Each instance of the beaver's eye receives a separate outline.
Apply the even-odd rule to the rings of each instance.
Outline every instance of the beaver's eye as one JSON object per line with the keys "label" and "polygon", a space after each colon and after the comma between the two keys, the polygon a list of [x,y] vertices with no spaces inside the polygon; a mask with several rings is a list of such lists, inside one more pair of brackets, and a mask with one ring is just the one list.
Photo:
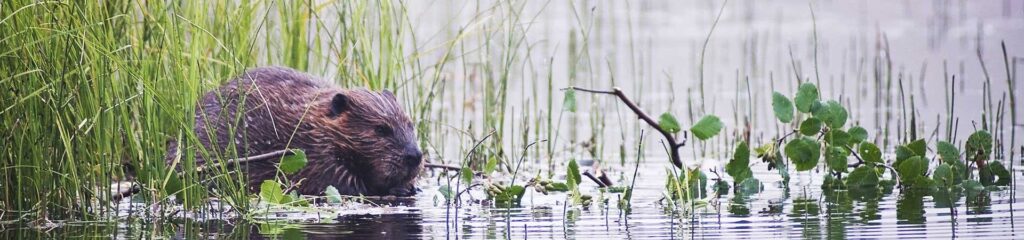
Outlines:
{"label": "beaver's eye", "polygon": [[389,135],[392,133],[392,129],[388,126],[384,125],[380,125],[375,128],[375,132],[379,135],[380,135],[384,136]]}

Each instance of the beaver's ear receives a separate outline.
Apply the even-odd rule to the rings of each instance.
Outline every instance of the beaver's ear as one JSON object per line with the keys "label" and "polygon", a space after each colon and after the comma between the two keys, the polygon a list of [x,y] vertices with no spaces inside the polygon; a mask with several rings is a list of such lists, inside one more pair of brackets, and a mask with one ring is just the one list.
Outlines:
{"label": "beaver's ear", "polygon": [[336,117],[350,108],[350,101],[348,97],[341,93],[337,93],[332,99],[330,105],[330,111],[328,114],[329,117]]}
{"label": "beaver's ear", "polygon": [[395,95],[390,91],[386,89],[385,88],[382,92],[387,96],[392,97],[390,98],[395,98]]}

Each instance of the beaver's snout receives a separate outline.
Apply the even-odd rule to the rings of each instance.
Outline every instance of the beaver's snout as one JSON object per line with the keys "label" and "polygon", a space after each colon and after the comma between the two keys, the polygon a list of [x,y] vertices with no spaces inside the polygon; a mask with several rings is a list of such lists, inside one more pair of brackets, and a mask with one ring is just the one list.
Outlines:
{"label": "beaver's snout", "polygon": [[420,165],[422,161],[422,152],[414,145],[410,145],[405,148],[401,158],[404,164],[408,166],[415,167]]}

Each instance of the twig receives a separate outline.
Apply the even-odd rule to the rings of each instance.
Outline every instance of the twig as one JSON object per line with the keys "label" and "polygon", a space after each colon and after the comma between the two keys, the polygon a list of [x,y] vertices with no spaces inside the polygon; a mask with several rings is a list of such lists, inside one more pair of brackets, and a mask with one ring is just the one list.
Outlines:
{"label": "twig", "polygon": [[461,167],[452,165],[440,164],[431,163],[427,163],[424,167],[429,168],[436,168],[444,170],[457,171],[461,170]]}
{"label": "twig", "polygon": [[[236,163],[239,164],[267,160],[275,158],[279,158],[283,156],[287,156],[294,155],[293,151],[289,149],[285,149],[283,150],[279,150],[259,155],[246,157],[243,158],[229,159],[212,165],[215,166],[226,164],[232,164]],[[205,166],[196,167],[196,171],[201,173],[211,166]]]}
{"label": "twig", "polygon": [[588,170],[583,173],[583,175],[588,177],[591,180],[597,184],[598,184],[600,188],[603,188],[608,187],[602,181],[597,178]]}
{"label": "twig", "polygon": [[611,91],[602,91],[586,89],[573,86],[565,89],[571,89],[584,92],[599,94],[607,94],[616,96],[625,104],[642,120],[663,135],[668,144],[672,163],[678,168],[682,168],[683,164],[678,149],[686,145],[687,136],[684,131],[683,138],[684,139],[678,140],[669,132],[661,128],[657,122],[642,110],[618,88],[614,87]]}

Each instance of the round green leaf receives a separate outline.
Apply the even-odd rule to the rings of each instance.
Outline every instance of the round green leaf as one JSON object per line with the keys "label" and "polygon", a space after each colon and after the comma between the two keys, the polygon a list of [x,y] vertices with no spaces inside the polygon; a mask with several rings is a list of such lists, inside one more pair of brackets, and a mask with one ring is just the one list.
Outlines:
{"label": "round green leaf", "polygon": [[821,107],[815,109],[813,113],[814,116],[822,120],[823,123],[831,128],[842,128],[845,124],[848,117],[848,113],[844,107],[838,102],[831,99],[829,102],[823,103]]}
{"label": "round green leaf", "polygon": [[865,162],[878,164],[882,164],[881,151],[877,146],[872,143],[868,142],[864,142],[859,146],[858,152],[860,156]]}
{"label": "round green leaf", "polygon": [[895,167],[900,176],[900,181],[904,183],[914,183],[925,175],[928,168],[928,161],[920,156],[914,156],[907,159]]}
{"label": "round green leaf", "polygon": [[800,133],[806,136],[812,136],[816,135],[820,132],[822,125],[822,121],[816,118],[812,117],[803,121],[800,125],[799,129]]}
{"label": "round green leaf", "polygon": [[826,162],[831,170],[835,172],[846,172],[848,168],[848,161],[849,153],[845,148],[839,147],[831,146],[826,148],[826,152],[825,159],[826,157]]}
{"label": "round green leaf", "polygon": [[847,185],[851,187],[872,187],[877,186],[879,180],[877,171],[874,170],[874,168],[866,165],[863,165],[853,170],[848,176],[847,179]]}
{"label": "round green leaf", "polygon": [[281,187],[280,184],[272,180],[265,180],[261,183],[260,190],[260,197],[266,202],[278,204],[282,204],[285,196]]}
{"label": "round green leaf", "polygon": [[851,135],[845,131],[838,129],[830,129],[826,134],[824,138],[827,143],[831,145],[840,146],[844,146],[850,143],[851,139]]}
{"label": "round green leaf", "polygon": [[806,171],[814,168],[817,164],[820,157],[820,146],[816,140],[805,137],[801,137],[790,142],[786,145],[784,150],[787,156],[796,167],[796,171]]}
{"label": "round green leaf", "polygon": [[985,167],[990,169],[988,170],[999,179],[995,180],[995,185],[1004,186],[1008,186],[1011,182],[1011,174],[1002,163],[997,161],[993,161]]}
{"label": "round green leaf", "polygon": [[951,186],[955,184],[955,176],[956,172],[953,171],[951,166],[947,164],[941,164],[933,171],[932,176],[934,182],[941,185],[946,187]]}
{"label": "round green leaf", "polygon": [[806,113],[810,112],[812,104],[818,101],[818,88],[813,84],[808,82],[800,85],[794,99],[797,110]]}
{"label": "round green leaf", "polygon": [[665,112],[659,118],[658,124],[661,129],[671,133],[678,133],[681,129],[680,125],[676,118],[670,113]]}
{"label": "round green leaf", "polygon": [[911,153],[917,156],[925,157],[926,152],[927,148],[926,141],[923,139],[919,139],[905,145],[913,152]]}
{"label": "round green leaf", "polygon": [[991,135],[985,130],[981,130],[974,133],[970,135],[966,143],[965,152],[968,159],[973,160],[985,160],[989,159],[989,158],[993,144]]}
{"label": "round green leaf", "polygon": [[848,132],[851,136],[851,143],[858,143],[862,142],[866,140],[868,136],[868,132],[863,128],[859,126],[855,126],[855,127],[850,128]]}
{"label": "round green leaf", "polygon": [[939,141],[936,145],[937,150],[938,154],[942,161],[949,164],[953,164],[959,162],[959,149],[954,145],[948,142],[943,141]]}
{"label": "round green leaf", "polygon": [[707,115],[698,121],[690,130],[694,136],[701,140],[706,140],[716,135],[720,132],[723,127],[722,123],[718,117],[714,115]]}
{"label": "round green leaf", "polygon": [[786,97],[780,93],[774,91],[772,98],[772,104],[775,115],[782,123],[788,123],[792,121],[794,117],[794,107],[792,102]]}
{"label": "round green leaf", "polygon": [[287,174],[292,174],[297,172],[306,166],[308,162],[306,155],[303,150],[299,149],[291,149],[292,154],[290,155],[284,156],[280,163],[279,167],[281,171]]}
{"label": "round green leaf", "polygon": [[738,183],[752,176],[752,172],[749,166],[749,161],[750,153],[748,145],[744,142],[740,142],[737,146],[734,153],[733,157],[730,162],[726,164],[726,173],[733,177],[734,181]]}

